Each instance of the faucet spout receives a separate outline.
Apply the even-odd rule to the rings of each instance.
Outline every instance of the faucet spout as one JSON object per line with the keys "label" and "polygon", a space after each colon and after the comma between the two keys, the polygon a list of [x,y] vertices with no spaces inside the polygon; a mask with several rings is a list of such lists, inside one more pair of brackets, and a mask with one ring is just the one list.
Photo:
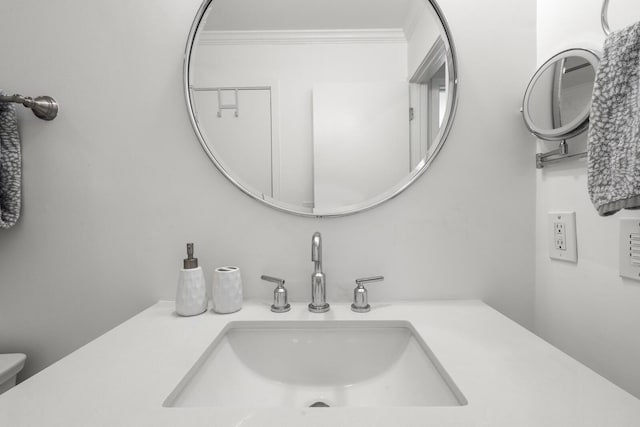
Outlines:
{"label": "faucet spout", "polygon": [[329,305],[326,301],[326,279],[324,274],[322,271],[322,244],[321,235],[319,232],[315,232],[312,237],[312,242],[311,259],[314,263],[314,271],[311,278],[311,302],[308,307],[309,311],[316,313],[322,313],[329,310]]}
{"label": "faucet spout", "polygon": [[314,268],[315,266],[314,272],[317,273],[322,272],[322,256],[321,235],[319,232],[315,232],[312,237],[312,246],[311,259],[314,264]]}

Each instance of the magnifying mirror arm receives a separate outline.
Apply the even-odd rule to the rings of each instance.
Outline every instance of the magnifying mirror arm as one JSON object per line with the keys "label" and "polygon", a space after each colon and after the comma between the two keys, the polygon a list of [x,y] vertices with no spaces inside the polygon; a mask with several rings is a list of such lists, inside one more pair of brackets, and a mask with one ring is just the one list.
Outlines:
{"label": "magnifying mirror arm", "polygon": [[587,153],[585,152],[578,153],[572,154],[568,154],[568,145],[565,139],[560,142],[559,148],[545,153],[536,153],[536,169],[542,169],[545,163],[548,163],[570,158],[577,158],[586,157]]}
{"label": "magnifying mirror arm", "polygon": [[545,153],[536,153],[536,168],[540,169],[544,167],[543,166],[544,161],[550,157],[558,155],[568,155],[568,145],[565,139],[560,142],[559,148]]}

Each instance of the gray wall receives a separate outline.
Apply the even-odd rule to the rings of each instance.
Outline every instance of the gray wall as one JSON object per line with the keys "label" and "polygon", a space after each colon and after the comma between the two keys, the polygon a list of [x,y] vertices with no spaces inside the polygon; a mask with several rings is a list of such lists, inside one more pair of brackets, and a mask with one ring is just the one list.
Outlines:
{"label": "gray wall", "polygon": [[[563,162],[537,172],[537,225],[535,329],[538,334],[570,355],[640,398],[640,370],[637,366],[640,354],[640,282],[619,277],[618,238],[620,218],[640,218],[640,212],[627,210],[605,218],[598,215],[588,196],[586,159]],[[538,60],[540,64],[553,55],[567,48],[580,47],[602,51],[605,36],[600,24],[601,0],[538,0]],[[547,247],[549,235],[547,213],[553,210],[576,211],[578,258],[577,264],[549,260]],[[640,3],[632,0],[610,2],[609,24],[613,30],[621,29],[640,19]],[[586,147],[586,133],[569,141],[571,152],[585,151]],[[540,151],[550,149],[551,145],[541,143]]]}
{"label": "gray wall", "polygon": [[[272,287],[260,282],[259,275],[265,273],[286,277],[294,301],[305,301],[309,298],[310,238],[315,230],[323,232],[329,301],[348,301],[356,276],[385,274],[386,282],[371,286],[370,299],[480,298],[529,328],[533,318],[534,195],[533,142],[525,131],[518,111],[524,87],[535,67],[535,1],[440,1],[453,31],[460,61],[460,101],[454,129],[431,170],[407,191],[389,203],[365,213],[337,219],[307,219],[279,213],[252,200],[233,187],[211,164],[196,140],[186,115],[182,90],[182,60],[186,36],[199,3],[195,0],[114,0],[103,2],[14,0],[0,3],[0,37],[3,41],[0,85],[7,91],[53,95],[61,104],[60,116],[51,123],[42,122],[21,108],[20,115],[24,160],[24,216],[15,228],[0,232],[0,352],[25,352],[29,357],[23,378],[36,372],[160,299],[173,299],[185,242],[193,241],[208,278],[216,265],[235,264],[243,268],[246,296],[267,301]],[[24,30],[25,25],[43,32]]]}

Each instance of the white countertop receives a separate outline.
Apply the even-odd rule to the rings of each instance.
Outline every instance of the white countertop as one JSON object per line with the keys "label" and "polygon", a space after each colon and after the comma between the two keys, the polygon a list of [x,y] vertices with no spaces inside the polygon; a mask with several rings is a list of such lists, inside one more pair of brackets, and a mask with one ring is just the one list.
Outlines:
{"label": "white countertop", "polygon": [[[359,314],[351,312],[348,304],[332,304],[329,313],[311,314],[302,303],[293,304],[290,312],[282,314],[270,313],[268,303],[245,302],[243,310],[233,314],[217,315],[210,311],[202,315],[186,318],[175,316],[173,302],[160,302],[117,327],[9,391],[0,396],[0,426],[36,426],[324,426],[457,426],[524,427],[529,426],[640,427],[640,401],[480,301],[430,301],[416,303],[373,304],[371,313]],[[407,320],[412,323],[466,398],[469,405],[454,407],[357,408],[288,408],[254,409],[230,408],[168,408],[161,406],[166,398],[229,321],[244,320]]]}

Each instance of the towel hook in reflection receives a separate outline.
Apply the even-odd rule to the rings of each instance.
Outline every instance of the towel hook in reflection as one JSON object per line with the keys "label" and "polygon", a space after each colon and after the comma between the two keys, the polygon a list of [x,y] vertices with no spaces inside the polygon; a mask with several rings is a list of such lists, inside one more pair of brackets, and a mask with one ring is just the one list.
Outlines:
{"label": "towel hook in reflection", "polygon": [[608,22],[608,14],[609,0],[604,0],[603,3],[601,13],[601,24],[604,32],[606,36],[610,36],[611,32]]}
{"label": "towel hook in reflection", "polygon": [[23,104],[26,107],[32,109],[33,112],[38,118],[49,121],[54,119],[57,115],[58,111],[58,104],[51,96],[39,96],[35,98],[27,97],[17,94],[12,95],[0,95],[0,102],[11,102]]}

